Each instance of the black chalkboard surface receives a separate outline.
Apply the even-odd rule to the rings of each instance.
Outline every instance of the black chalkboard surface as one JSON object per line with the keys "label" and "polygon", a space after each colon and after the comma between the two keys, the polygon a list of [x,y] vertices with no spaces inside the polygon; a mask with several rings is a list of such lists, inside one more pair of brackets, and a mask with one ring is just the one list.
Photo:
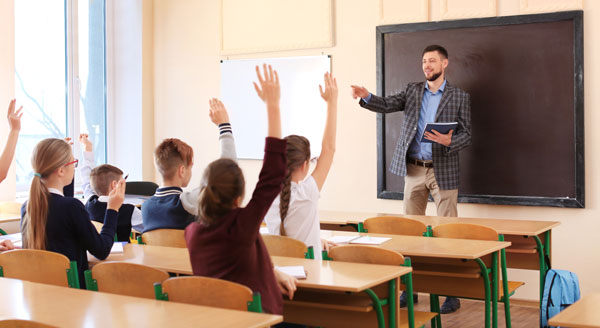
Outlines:
{"label": "black chalkboard surface", "polygon": [[[446,71],[446,80],[471,94],[472,124],[472,145],[460,152],[460,173],[459,202],[570,207],[584,207],[583,44],[583,11],[557,13],[382,26],[377,27],[377,61],[378,95],[386,96],[401,92],[408,82],[424,81],[421,65],[422,50],[429,44],[440,44],[449,51],[449,66]],[[378,152],[378,198],[403,199],[404,179],[388,171],[399,134],[403,116],[402,112],[390,114],[377,114]]]}

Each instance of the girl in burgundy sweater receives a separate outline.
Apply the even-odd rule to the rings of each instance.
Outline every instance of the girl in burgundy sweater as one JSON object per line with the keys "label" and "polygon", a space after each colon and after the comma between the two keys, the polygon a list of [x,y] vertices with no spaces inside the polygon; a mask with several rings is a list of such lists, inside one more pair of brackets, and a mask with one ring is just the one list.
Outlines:
{"label": "girl in burgundy sweater", "polygon": [[189,225],[185,230],[185,237],[194,274],[228,280],[242,284],[261,294],[263,308],[266,313],[283,314],[283,305],[282,292],[292,297],[295,289],[296,280],[274,269],[268,252],[259,232],[261,222],[274,199],[280,193],[282,182],[286,174],[285,141],[281,139],[281,127],[279,105],[280,92],[277,72],[264,65],[264,79],[260,73],[260,69],[256,68],[260,87],[255,83],[255,88],[259,96],[267,104],[268,128],[263,165],[257,184],[251,199],[245,208],[241,207],[245,185],[243,174],[237,163],[230,159],[220,159],[213,162],[206,168],[203,179],[206,183],[199,200],[199,221]]}

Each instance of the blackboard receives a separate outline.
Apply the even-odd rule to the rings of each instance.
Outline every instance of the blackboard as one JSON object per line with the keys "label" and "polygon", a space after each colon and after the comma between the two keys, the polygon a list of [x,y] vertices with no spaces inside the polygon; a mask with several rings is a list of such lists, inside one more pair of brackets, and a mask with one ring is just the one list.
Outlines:
{"label": "blackboard", "polygon": [[[472,145],[460,152],[460,175],[459,202],[498,204],[569,207],[584,207],[583,46],[583,11],[570,11],[557,13],[381,26],[377,26],[377,65],[378,95],[388,96],[401,92],[408,82],[424,81],[421,65],[422,51],[429,44],[440,44],[449,51],[449,65],[446,71],[446,80],[471,94],[472,126]],[[378,198],[403,199],[404,178],[395,175],[388,170],[399,136],[403,112],[388,114],[377,114],[378,178]]]}

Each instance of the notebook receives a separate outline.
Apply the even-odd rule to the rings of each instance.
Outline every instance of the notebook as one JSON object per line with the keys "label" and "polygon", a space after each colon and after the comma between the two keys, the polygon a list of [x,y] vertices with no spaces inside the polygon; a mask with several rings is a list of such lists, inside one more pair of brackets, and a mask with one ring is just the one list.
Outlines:
{"label": "notebook", "polygon": [[383,237],[361,236],[355,235],[353,236],[336,236],[326,239],[329,241],[338,245],[343,244],[360,244],[375,245],[379,245],[391,239],[387,237]]}
{"label": "notebook", "polygon": [[306,273],[303,266],[276,266],[275,268],[280,271],[285,273],[298,279],[306,279]]}
{"label": "notebook", "polygon": [[446,134],[451,130],[457,131],[456,130],[457,125],[458,127],[458,122],[443,122],[441,123],[427,123],[424,130],[423,134],[421,136],[421,143],[433,143],[433,141],[426,139],[425,138],[425,132],[432,132],[432,130],[436,130],[438,132],[442,134]]}

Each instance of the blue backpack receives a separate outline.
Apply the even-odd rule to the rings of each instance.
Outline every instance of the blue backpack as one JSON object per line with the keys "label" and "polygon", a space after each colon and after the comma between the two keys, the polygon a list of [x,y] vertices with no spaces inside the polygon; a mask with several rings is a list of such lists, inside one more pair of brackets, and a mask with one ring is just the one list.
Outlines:
{"label": "blue backpack", "polygon": [[548,320],[570,305],[576,302],[580,297],[580,292],[578,279],[576,275],[570,271],[550,269],[546,274],[543,296],[540,312],[540,323],[541,327],[548,327]]}

